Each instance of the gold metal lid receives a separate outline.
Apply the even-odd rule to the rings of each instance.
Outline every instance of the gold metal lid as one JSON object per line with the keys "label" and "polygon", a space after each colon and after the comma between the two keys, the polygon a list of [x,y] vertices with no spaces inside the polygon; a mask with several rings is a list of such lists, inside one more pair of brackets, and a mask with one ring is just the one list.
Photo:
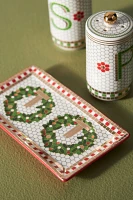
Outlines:
{"label": "gold metal lid", "polygon": [[107,11],[102,11],[93,15],[89,17],[86,23],[86,35],[87,35],[95,40],[108,43],[111,45],[112,44],[120,43],[133,35],[133,21],[132,17],[122,12],[113,10],[109,10]]}
{"label": "gold metal lid", "polygon": [[106,12],[104,16],[104,21],[109,24],[114,24],[117,20],[117,14],[114,12]]}

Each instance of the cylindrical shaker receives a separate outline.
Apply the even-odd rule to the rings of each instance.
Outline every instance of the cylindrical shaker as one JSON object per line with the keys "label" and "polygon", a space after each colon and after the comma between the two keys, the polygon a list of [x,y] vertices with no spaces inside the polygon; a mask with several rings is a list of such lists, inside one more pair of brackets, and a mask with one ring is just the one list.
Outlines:
{"label": "cylindrical shaker", "polygon": [[109,101],[118,99],[122,98],[128,94],[132,82],[133,76],[133,19],[128,15],[122,12],[116,11],[103,11],[93,15],[87,20],[86,25],[86,70],[87,86],[91,94],[97,98],[103,100]]}
{"label": "cylindrical shaker", "polygon": [[73,0],[69,1],[63,0],[48,0],[49,13],[50,27],[53,42],[59,47],[65,50],[74,50],[85,47],[85,23],[88,18],[91,14],[91,0]]}

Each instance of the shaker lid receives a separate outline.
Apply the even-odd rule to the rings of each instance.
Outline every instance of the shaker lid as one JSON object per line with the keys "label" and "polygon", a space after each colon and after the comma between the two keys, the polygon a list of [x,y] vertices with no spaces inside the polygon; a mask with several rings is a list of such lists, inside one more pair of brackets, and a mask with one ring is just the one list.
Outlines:
{"label": "shaker lid", "polygon": [[133,33],[133,18],[128,15],[122,12],[118,11],[103,11],[98,13],[97,13],[88,18],[87,22],[86,23],[86,30],[88,34],[94,38],[101,40],[113,42],[120,40],[127,37]]}

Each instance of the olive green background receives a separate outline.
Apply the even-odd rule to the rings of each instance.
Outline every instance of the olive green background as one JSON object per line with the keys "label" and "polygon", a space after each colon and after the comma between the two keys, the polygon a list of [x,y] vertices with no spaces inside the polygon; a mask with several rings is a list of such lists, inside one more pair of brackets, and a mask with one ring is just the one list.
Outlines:
{"label": "olive green background", "polygon": [[[0,200],[71,200],[75,199],[80,200],[133,200],[133,89],[127,97],[121,100],[113,102],[103,102],[92,97],[88,92],[86,87],[85,68],[85,49],[79,51],[71,52],[62,51],[52,44],[49,28],[47,2],[46,0],[0,0],[0,82],[4,81],[25,68],[31,65],[35,65],[45,70],[65,85],[75,92],[129,132],[130,132],[131,136],[128,140],[102,158],[97,161],[66,183],[63,183],[59,180],[37,160],[33,157],[25,150],[4,132],[0,130]],[[104,0],[93,0],[93,13],[103,10],[112,9],[124,11],[133,16],[133,0],[114,0],[110,1]]]}

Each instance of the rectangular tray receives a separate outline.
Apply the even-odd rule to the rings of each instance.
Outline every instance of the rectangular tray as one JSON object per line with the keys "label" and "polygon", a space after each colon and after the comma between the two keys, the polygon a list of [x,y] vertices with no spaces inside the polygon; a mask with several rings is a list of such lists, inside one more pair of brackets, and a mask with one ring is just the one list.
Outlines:
{"label": "rectangular tray", "polygon": [[46,72],[34,66],[32,66],[12,77],[0,85],[0,127],[34,156],[62,181],[67,181],[93,162],[118,145],[129,137],[129,133],[124,130],[105,116],[95,108],[63,85]]}

